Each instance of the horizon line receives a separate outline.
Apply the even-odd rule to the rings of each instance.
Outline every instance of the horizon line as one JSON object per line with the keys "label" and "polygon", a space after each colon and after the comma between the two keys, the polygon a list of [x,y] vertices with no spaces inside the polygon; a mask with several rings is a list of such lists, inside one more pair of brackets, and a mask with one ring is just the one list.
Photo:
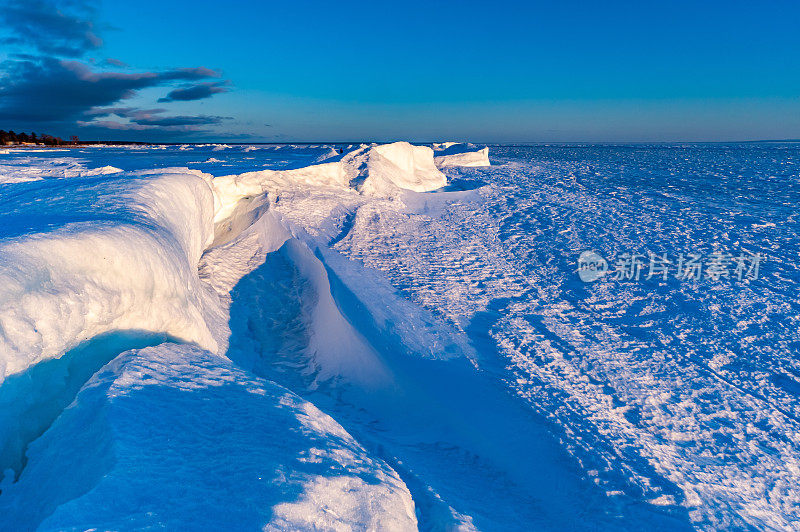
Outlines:
{"label": "horizon line", "polygon": [[376,140],[372,139],[340,141],[324,140],[305,141],[293,140],[271,141],[244,141],[206,140],[180,141],[143,141],[121,140],[78,140],[76,144],[102,144],[167,145],[204,144],[259,145],[273,145],[296,144],[306,145],[321,144],[384,144],[396,142],[408,142],[412,144],[433,144],[449,142],[504,146],[550,145],[591,144],[625,145],[636,144],[735,144],[758,143],[800,143],[800,138],[791,138],[787,139],[720,140],[689,140],[655,141],[642,140],[634,141],[523,141],[495,142],[484,142],[467,140],[457,141],[435,140],[407,140],[403,139],[387,140]]}

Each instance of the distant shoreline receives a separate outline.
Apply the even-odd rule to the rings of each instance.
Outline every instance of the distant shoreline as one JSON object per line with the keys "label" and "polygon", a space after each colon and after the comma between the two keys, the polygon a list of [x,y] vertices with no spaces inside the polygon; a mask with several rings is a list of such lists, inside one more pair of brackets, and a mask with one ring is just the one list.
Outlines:
{"label": "distant shoreline", "polygon": [[[107,141],[88,140],[75,143],[70,142],[59,145],[31,144],[12,144],[0,145],[0,150],[11,149],[59,150],[65,149],[88,148],[106,146],[139,146],[226,145],[237,146],[258,145],[267,146],[300,145],[306,146],[317,145],[355,145],[376,143],[381,144],[395,142],[389,141],[362,140],[358,141],[293,141],[271,142],[232,142],[218,141],[184,142]],[[765,140],[715,141],[652,141],[618,142],[596,141],[548,141],[526,142],[488,143],[482,142],[464,142],[486,146],[524,147],[529,146],[569,146],[573,147],[590,146],[664,146],[687,145],[726,145],[749,144],[800,144],[800,139],[769,139]],[[442,141],[413,141],[412,144],[421,145],[435,144]]]}

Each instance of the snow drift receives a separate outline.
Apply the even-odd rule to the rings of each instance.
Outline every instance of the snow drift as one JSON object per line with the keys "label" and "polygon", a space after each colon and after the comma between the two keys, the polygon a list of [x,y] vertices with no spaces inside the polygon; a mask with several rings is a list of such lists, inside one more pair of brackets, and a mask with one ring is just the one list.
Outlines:
{"label": "snow drift", "polygon": [[[266,262],[284,261],[296,292],[303,347],[294,367],[309,380],[307,390],[342,387],[387,400],[394,392],[394,378],[406,355],[387,363],[377,334],[367,338],[342,306],[342,271],[334,272],[335,258],[322,246],[339,231],[347,231],[347,211],[367,202],[390,204],[409,191],[419,194],[444,187],[448,179],[435,167],[432,148],[403,143],[358,146],[342,156],[329,148],[310,165],[279,170],[268,169],[216,177],[183,167],[125,173],[109,165],[74,176],[38,176],[0,188],[8,218],[0,236],[0,436],[0,513],[22,528],[60,529],[89,527],[153,526],[157,523],[192,526],[209,508],[219,523],[275,528],[349,527],[404,530],[416,528],[415,505],[404,482],[388,462],[367,452],[338,424],[289,391],[248,371],[260,364],[252,345],[240,342],[229,348],[233,327],[253,326],[232,320],[231,305],[258,317],[264,305],[278,304],[263,290],[248,300],[246,279],[258,280]],[[393,312],[374,301],[367,307],[395,341],[430,350],[430,360],[449,361],[472,349],[454,330],[443,334],[432,316],[411,318],[411,304]],[[403,399],[417,411],[408,427],[425,426],[431,419],[422,401]],[[411,397],[418,385],[406,374],[403,385]],[[445,512],[459,514],[442,503],[425,503]],[[221,471],[203,470],[213,462]]]}
{"label": "snow drift", "polygon": [[366,178],[359,189],[363,192],[379,195],[389,195],[398,188],[419,192],[424,192],[438,189],[446,185],[446,177],[436,167],[433,160],[433,152],[431,148],[423,146],[414,146],[406,142],[396,142],[396,143],[371,147],[367,152],[366,169]]}
{"label": "snow drift", "polygon": [[14,523],[14,529],[58,530],[171,528],[178,529],[329,529],[416,530],[415,506],[404,483],[384,462],[374,459],[338,423],[290,391],[236,368],[227,358],[185,345],[167,344],[125,352],[95,375],[54,425],[29,448],[30,463],[16,483],[4,482],[0,510],[3,524]]}
{"label": "snow drift", "polygon": [[434,159],[436,166],[440,168],[449,167],[471,167],[490,166],[488,155],[488,147],[479,148],[472,144],[463,144],[448,142],[446,143],[434,144]]}
{"label": "snow drift", "polygon": [[102,168],[95,172],[103,177],[38,181],[21,184],[5,197],[8,224],[0,242],[0,253],[5,259],[0,265],[0,380],[48,357],[57,357],[85,340],[113,330],[136,330],[161,333],[218,352],[225,332],[219,325],[221,308],[206,286],[201,285],[196,269],[201,255],[219,236],[221,224],[230,232],[235,212],[244,202],[299,187],[332,187],[344,190],[356,183],[364,194],[391,195],[403,190],[423,191],[444,187],[447,178],[434,166],[431,148],[399,143],[362,147],[337,160],[284,171],[265,170],[215,178],[196,170],[178,168],[128,173]]}
{"label": "snow drift", "polygon": [[209,185],[211,176],[185,169],[107,178],[66,179],[18,184],[11,190],[25,194],[3,194],[6,215],[0,253],[0,378],[17,373],[44,359],[60,355],[84,341],[113,330],[157,331],[215,351],[219,346],[212,330],[214,305],[195,273],[201,254],[213,238],[214,195]]}
{"label": "snow drift", "polygon": [[[585,147],[576,161],[572,148],[552,147],[546,171],[539,165],[542,149],[497,147],[498,167],[477,171],[457,168],[482,150],[445,143],[430,152],[407,145],[320,147],[140,147],[16,152],[0,155],[0,363],[0,529],[173,528],[321,529],[572,530],[790,529],[798,520],[798,372],[791,357],[798,284],[782,268],[799,253],[791,220],[792,190],[782,177],[793,152],[786,146],[742,146],[720,166],[720,147],[626,149]],[[594,230],[601,218],[620,243],[647,240],[670,247],[676,234],[692,245],[708,241],[708,219],[725,226],[712,237],[775,255],[759,282],[701,283],[710,290],[637,283],[577,290],[571,261],[552,261],[579,240],[599,250],[608,244]],[[721,183],[707,175],[724,177],[720,198],[753,216],[719,217],[718,197],[709,204],[704,193]],[[662,190],[665,160],[687,187],[678,199]],[[215,178],[188,168],[131,172],[164,164],[191,167],[212,156],[224,161],[199,169],[230,174]],[[574,174],[589,163],[594,169],[586,187],[575,187]],[[627,180],[626,161],[633,155],[643,175]],[[432,158],[455,182],[441,192],[442,176],[432,170]],[[659,207],[641,212],[642,191]],[[678,206],[687,216],[657,218]],[[704,348],[696,353],[680,348],[688,343]]]}
{"label": "snow drift", "polygon": [[[380,361],[336,308],[324,267],[305,244],[298,240],[269,208],[285,190],[334,188],[341,194],[358,196],[341,160],[281,171],[266,170],[216,178],[196,170],[177,168],[120,173],[109,167],[85,171],[81,177],[18,181],[0,190],[7,211],[6,224],[0,236],[0,388],[0,506],[5,520],[23,528],[63,529],[101,523],[112,528],[133,522],[146,526],[167,521],[184,525],[201,515],[194,506],[218,502],[214,512],[221,524],[257,522],[267,528],[340,527],[414,529],[417,522],[409,492],[390,466],[367,455],[344,430],[309,404],[266,381],[255,382],[224,357],[230,331],[226,322],[231,287],[282,246],[314,290],[308,302],[311,339],[307,350],[321,382],[341,377],[372,384],[386,380]],[[235,410],[219,419],[240,426],[241,440],[224,443],[232,486],[203,493],[203,480],[190,476],[221,453],[216,446],[198,454],[204,443],[237,432],[208,426],[208,398],[201,392],[194,404],[181,402],[171,407],[158,402],[172,391],[219,390],[218,399]],[[287,468],[288,442],[293,440],[308,456]],[[146,413],[158,413],[158,420],[172,419],[159,434],[150,422],[137,426]],[[296,440],[287,439],[288,418],[302,421]],[[117,357],[128,348],[165,342],[174,342]],[[147,496],[154,485],[181,495]],[[251,439],[281,432],[280,443]],[[187,423],[184,440],[175,439],[174,427]],[[116,356],[116,360],[87,384],[92,374]],[[244,477],[258,485],[236,491]],[[155,459],[142,475],[145,456]],[[185,486],[198,486],[200,491],[186,495]],[[117,498],[124,489],[131,489],[130,497]],[[133,396],[132,410],[123,406]],[[329,474],[338,466],[342,475]]]}

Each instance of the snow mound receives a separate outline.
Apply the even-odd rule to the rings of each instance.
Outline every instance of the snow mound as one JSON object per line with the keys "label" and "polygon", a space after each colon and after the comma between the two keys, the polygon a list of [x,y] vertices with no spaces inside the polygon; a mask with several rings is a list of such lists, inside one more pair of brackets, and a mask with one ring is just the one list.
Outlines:
{"label": "snow mound", "polygon": [[[272,191],[276,192],[299,186],[348,188],[354,186],[363,194],[392,197],[403,190],[426,192],[439,189],[447,184],[446,176],[439,171],[434,163],[432,148],[422,146],[414,146],[404,141],[381,145],[362,145],[342,155],[330,147],[304,146],[296,151],[309,153],[311,164],[285,170],[262,170],[214,178],[213,185],[225,207],[218,215],[218,219],[228,217],[235,207],[237,198],[250,197]],[[264,148],[276,151],[287,147],[277,146]]]}
{"label": "snow mound", "polygon": [[[18,373],[46,358],[56,358],[86,340],[116,329],[160,333],[216,351],[223,332],[208,326],[221,311],[196,274],[200,256],[215,240],[215,229],[229,220],[243,201],[304,187],[334,187],[348,192],[350,178],[341,160],[288,170],[266,170],[214,178],[197,170],[174,168],[124,173],[110,166],[88,171],[99,175],[87,178],[42,180],[40,175],[25,175],[31,182],[17,182],[14,189],[0,195],[6,210],[6,225],[0,232],[0,331],[0,384],[6,375]],[[382,183],[400,183],[421,188],[424,177],[434,172],[431,156],[421,163],[408,154],[424,151],[407,145],[386,150],[381,147],[370,149],[370,179]],[[64,176],[79,173],[86,176],[87,170],[70,166],[57,172]],[[400,171],[391,161],[406,163]]]}
{"label": "snow mound", "polygon": [[215,221],[220,222],[230,217],[240,200],[272,192],[277,193],[291,187],[302,186],[325,187],[348,187],[349,179],[340,160],[335,162],[316,164],[289,170],[263,170],[234,175],[221,176],[214,179],[213,184],[219,207]]}
{"label": "snow mound", "polygon": [[123,170],[119,168],[112,166],[108,165],[105,166],[89,170],[83,173],[82,175],[87,176],[103,175],[107,175],[122,172]]}
{"label": "snow mound", "polygon": [[96,168],[87,168],[83,160],[70,157],[23,156],[16,158],[5,159],[0,166],[0,183],[18,183],[43,179],[65,177],[84,177],[106,175],[122,172],[121,169],[109,165]]}
{"label": "snow mound", "polygon": [[439,168],[459,166],[466,167],[471,167],[490,166],[488,155],[488,147],[479,148],[472,144],[463,144],[447,142],[446,143],[434,144],[435,155],[434,160],[437,167]]}
{"label": "snow mound", "polygon": [[326,161],[331,159],[340,158],[340,154],[337,150],[332,147],[327,147],[324,153],[321,154],[315,161],[320,162]]}
{"label": "snow mound", "polygon": [[448,142],[435,143],[431,144],[434,151],[438,151],[443,150],[455,145],[459,144],[458,142],[446,141]]}
{"label": "snow mound", "polygon": [[210,176],[195,171],[171,169],[155,173],[129,174],[117,177],[48,180],[20,183],[0,197],[6,210],[4,227],[0,231],[0,356],[0,384],[5,376],[17,373],[46,358],[57,357],[82,342],[109,331],[134,330],[163,333],[213,350],[219,347],[209,326],[213,306],[197,275],[197,264],[204,249],[213,240],[214,195],[208,184]]}
{"label": "snow mound", "polygon": [[343,156],[343,162],[352,180],[356,181],[362,193],[380,196],[394,196],[401,190],[409,190],[417,192],[427,192],[441,188],[447,184],[446,176],[437,169],[434,163],[432,149],[424,146],[415,146],[407,142],[397,142],[390,144],[363,146]]}
{"label": "snow mound", "polygon": [[28,464],[16,483],[4,483],[0,515],[18,529],[59,530],[172,528],[176,529],[357,530],[416,530],[415,506],[405,484],[388,464],[369,455],[336,421],[288,390],[236,367],[226,358],[192,346],[169,344],[125,352],[103,368],[82,389],[73,403],[28,450]]}

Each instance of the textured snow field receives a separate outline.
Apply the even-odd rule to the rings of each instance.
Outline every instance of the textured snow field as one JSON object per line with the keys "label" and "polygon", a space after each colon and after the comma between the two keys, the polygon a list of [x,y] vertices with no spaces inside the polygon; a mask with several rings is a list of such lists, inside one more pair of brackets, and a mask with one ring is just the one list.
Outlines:
{"label": "textured snow field", "polygon": [[[434,146],[240,146],[106,147],[52,151],[10,150],[0,155],[0,510],[0,530],[129,529],[144,527],[337,530],[800,529],[800,286],[797,205],[800,200],[800,149],[796,145],[576,146],[490,147],[487,152],[448,143]],[[624,253],[758,252],[767,257],[757,279],[600,281],[586,285],[577,276],[577,257],[587,249],[609,258]]]}

